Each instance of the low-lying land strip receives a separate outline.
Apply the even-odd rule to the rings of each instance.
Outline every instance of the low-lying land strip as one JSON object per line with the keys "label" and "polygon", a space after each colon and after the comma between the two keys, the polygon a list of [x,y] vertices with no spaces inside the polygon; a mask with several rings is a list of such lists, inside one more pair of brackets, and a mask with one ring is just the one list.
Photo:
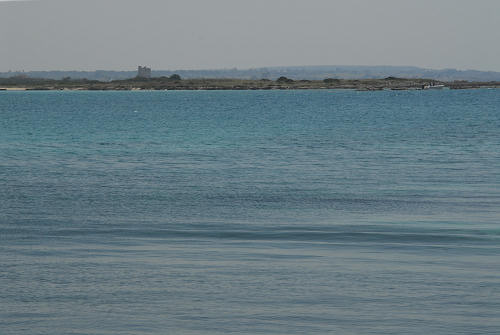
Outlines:
{"label": "low-lying land strip", "polygon": [[384,79],[372,79],[354,80],[329,78],[322,80],[294,80],[283,77],[276,80],[261,79],[257,80],[227,79],[182,79],[175,75],[170,77],[138,78],[105,82],[92,80],[67,78],[60,80],[15,77],[7,78],[0,78],[0,90],[123,90],[275,90],[302,89],[353,89],[365,91],[371,91],[388,89],[395,90],[411,90],[422,89],[427,86],[438,85],[443,85],[451,89],[494,88],[500,88],[500,82],[474,82],[462,81],[444,82],[427,79],[409,79],[389,77]]}

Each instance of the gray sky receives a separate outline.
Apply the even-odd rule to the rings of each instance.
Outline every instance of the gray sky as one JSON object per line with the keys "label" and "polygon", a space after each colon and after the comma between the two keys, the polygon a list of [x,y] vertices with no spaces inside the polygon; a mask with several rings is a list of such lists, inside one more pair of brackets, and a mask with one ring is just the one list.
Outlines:
{"label": "gray sky", "polygon": [[307,65],[412,65],[433,68],[456,68],[500,71],[500,0],[240,0],[41,0],[33,1],[0,2],[0,71],[17,70],[93,70],[97,69],[132,70],[139,64],[149,65],[156,69],[185,69]]}

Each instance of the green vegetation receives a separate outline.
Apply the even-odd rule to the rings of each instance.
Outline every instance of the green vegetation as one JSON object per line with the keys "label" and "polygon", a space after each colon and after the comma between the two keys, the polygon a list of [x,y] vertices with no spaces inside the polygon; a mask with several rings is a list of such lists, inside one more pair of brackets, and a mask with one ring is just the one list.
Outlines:
{"label": "green vegetation", "polygon": [[500,82],[468,82],[464,81],[442,82],[426,79],[409,79],[390,77],[382,79],[370,79],[354,80],[327,78],[323,80],[293,80],[286,77],[281,77],[274,81],[267,79],[250,80],[238,79],[184,79],[175,74],[168,77],[142,78],[134,78],[122,80],[107,81],[101,81],[82,79],[74,79],[67,77],[60,80],[28,78],[19,76],[8,78],[0,78],[0,89],[55,90],[184,90],[263,90],[286,89],[353,89],[367,91],[389,89],[396,90],[419,89],[432,83],[437,84],[443,84],[450,88],[455,89],[490,87],[500,87]]}
{"label": "green vegetation", "polygon": [[276,80],[279,83],[292,83],[295,81],[293,80],[283,76],[282,76],[280,77]]}

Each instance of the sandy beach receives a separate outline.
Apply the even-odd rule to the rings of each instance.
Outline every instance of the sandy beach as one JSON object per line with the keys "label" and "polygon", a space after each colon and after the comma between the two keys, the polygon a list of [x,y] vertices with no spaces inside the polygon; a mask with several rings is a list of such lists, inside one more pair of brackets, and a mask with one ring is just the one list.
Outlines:
{"label": "sandy beach", "polygon": [[25,91],[26,89],[27,88],[21,87],[0,87],[0,91]]}

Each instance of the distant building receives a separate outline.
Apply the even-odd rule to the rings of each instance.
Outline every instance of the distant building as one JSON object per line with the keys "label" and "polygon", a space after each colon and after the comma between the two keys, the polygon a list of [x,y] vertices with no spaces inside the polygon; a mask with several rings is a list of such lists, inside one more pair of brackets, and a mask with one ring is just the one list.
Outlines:
{"label": "distant building", "polygon": [[138,66],[138,70],[137,77],[142,78],[151,78],[151,68],[144,66]]}

